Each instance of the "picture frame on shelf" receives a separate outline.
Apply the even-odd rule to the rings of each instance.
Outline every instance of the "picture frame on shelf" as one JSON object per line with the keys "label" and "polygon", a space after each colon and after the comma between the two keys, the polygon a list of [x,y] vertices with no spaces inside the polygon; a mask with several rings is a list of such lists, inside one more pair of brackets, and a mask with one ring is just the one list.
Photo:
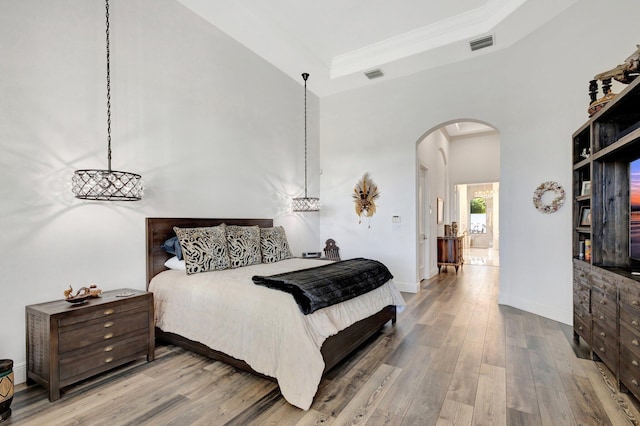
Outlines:
{"label": "picture frame on shelf", "polygon": [[579,226],[582,227],[590,227],[591,225],[591,209],[590,207],[582,206],[580,211],[580,215]]}
{"label": "picture frame on shelf", "polygon": [[584,181],[582,184],[581,190],[581,194],[579,194],[583,196],[586,195],[590,195],[591,193],[591,181]]}

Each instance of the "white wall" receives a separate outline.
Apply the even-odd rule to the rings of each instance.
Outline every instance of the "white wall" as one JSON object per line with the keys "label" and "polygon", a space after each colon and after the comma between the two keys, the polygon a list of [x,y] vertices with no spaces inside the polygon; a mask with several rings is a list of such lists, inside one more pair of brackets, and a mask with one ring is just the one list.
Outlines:
{"label": "white wall", "polygon": [[[142,173],[147,189],[143,201],[127,203],[86,202],[74,199],[70,191],[70,180],[75,168],[106,168],[106,142],[105,11],[103,2],[80,0],[26,0],[0,2],[0,176],[1,282],[3,305],[0,315],[0,358],[14,359],[17,381],[24,379],[24,306],[63,297],[63,289],[95,283],[104,290],[126,287],[145,289],[145,216],[180,217],[268,217],[285,226],[294,252],[320,248],[318,214],[295,215],[288,212],[290,197],[302,195],[304,182],[303,111],[303,80],[294,81],[173,0],[132,0],[111,2],[111,26],[113,169]],[[318,163],[318,98],[309,93],[309,195],[319,194]]]}
{"label": "white wall", "polygon": [[[543,181],[556,180],[568,190],[571,186],[571,133],[587,120],[588,82],[595,74],[619,64],[634,50],[637,39],[635,17],[640,14],[640,1],[618,0],[607,3],[606,10],[625,12],[615,14],[615,19],[603,19],[602,3],[595,0],[582,0],[529,36],[507,49],[469,61],[439,68],[325,98],[321,102],[321,166],[324,170],[321,197],[334,203],[321,216],[321,233],[331,235],[354,253],[365,253],[387,262],[398,280],[410,282],[416,275],[416,144],[426,132],[447,121],[471,118],[494,125],[500,133],[501,146],[500,199],[501,265],[500,302],[568,323],[572,322],[571,215],[570,202],[556,214],[544,215],[535,210],[532,203],[533,190]],[[382,190],[379,215],[371,229],[357,225],[347,193],[363,169],[369,170]],[[402,227],[392,232],[389,217],[392,213],[403,217]]]}
{"label": "white wall", "polygon": [[452,186],[461,183],[482,183],[499,181],[500,177],[500,137],[498,133],[483,133],[485,134],[455,137],[451,139],[450,152],[450,178]]}

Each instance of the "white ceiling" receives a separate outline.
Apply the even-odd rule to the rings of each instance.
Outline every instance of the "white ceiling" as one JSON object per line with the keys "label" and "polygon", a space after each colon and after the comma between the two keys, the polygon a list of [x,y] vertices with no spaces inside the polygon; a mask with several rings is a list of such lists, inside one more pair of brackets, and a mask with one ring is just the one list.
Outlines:
{"label": "white ceiling", "polygon": [[484,124],[476,122],[466,122],[458,122],[446,125],[444,129],[450,138],[462,137],[471,135],[475,135],[483,133],[490,133],[497,132],[494,128]]}
{"label": "white ceiling", "polygon": [[[302,83],[301,72],[309,72],[308,88],[319,97],[390,79],[495,51],[510,46],[579,0],[365,0],[177,0],[181,3],[284,72]],[[471,53],[469,41],[491,34],[495,39],[495,46]],[[370,81],[362,72],[380,68],[386,75]]]}

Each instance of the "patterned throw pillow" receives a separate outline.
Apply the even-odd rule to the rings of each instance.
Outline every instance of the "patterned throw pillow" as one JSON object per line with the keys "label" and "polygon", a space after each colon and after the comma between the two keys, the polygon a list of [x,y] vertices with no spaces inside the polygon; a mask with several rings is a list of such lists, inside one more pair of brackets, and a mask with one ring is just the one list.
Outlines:
{"label": "patterned throw pillow", "polygon": [[272,263],[291,258],[293,257],[290,250],[284,228],[280,226],[276,227],[270,228],[260,228],[260,246],[262,254],[262,263]]}
{"label": "patterned throw pillow", "polygon": [[215,270],[220,270],[229,268],[230,264],[226,239],[225,224],[213,227],[185,228],[174,227],[173,228],[179,240],[185,261],[187,274],[192,274]]}
{"label": "patterned throw pillow", "polygon": [[226,227],[226,234],[230,263],[231,268],[235,268],[261,263],[260,240],[260,231],[258,226],[235,226],[231,225]]}

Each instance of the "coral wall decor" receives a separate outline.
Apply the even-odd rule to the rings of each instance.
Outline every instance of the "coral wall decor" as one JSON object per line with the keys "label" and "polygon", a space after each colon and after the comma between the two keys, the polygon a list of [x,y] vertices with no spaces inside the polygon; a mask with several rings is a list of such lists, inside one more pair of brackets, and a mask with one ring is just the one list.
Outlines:
{"label": "coral wall decor", "polygon": [[375,203],[380,194],[377,186],[370,177],[368,172],[363,175],[363,176],[357,183],[354,189],[353,197],[355,204],[355,212],[360,218],[358,223],[361,223],[361,218],[364,216],[370,218],[376,213],[376,205]]}

